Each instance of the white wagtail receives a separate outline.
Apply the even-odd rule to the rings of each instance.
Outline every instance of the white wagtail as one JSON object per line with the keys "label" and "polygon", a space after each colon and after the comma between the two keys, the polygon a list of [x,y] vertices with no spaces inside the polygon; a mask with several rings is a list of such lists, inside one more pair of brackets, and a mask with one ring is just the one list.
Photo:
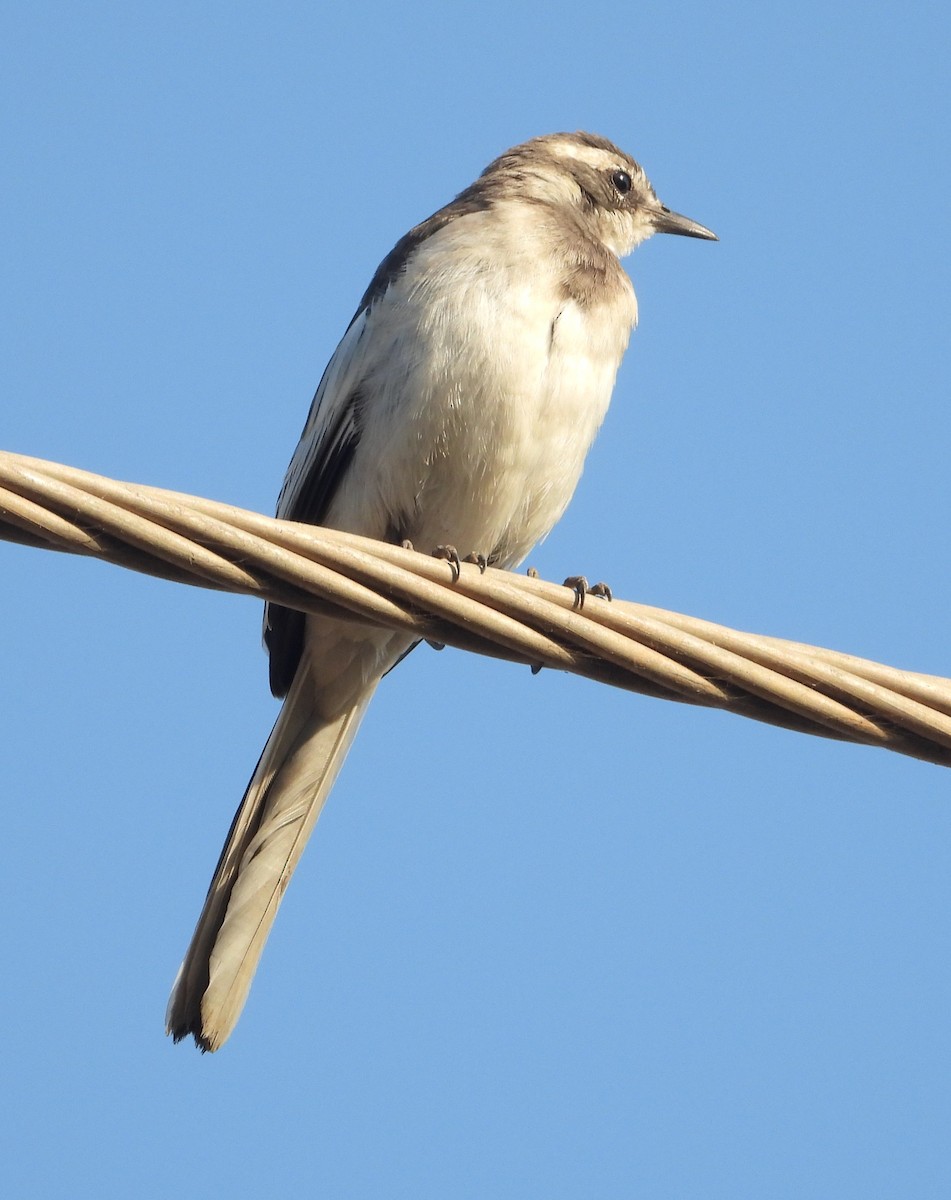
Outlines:
{"label": "white wagtail", "polygon": [[[600,136],[580,133],[537,137],[502,154],[464,192],[404,236],[379,266],[320,382],[278,501],[277,516],[431,550],[442,545],[502,568],[515,567],[558,521],[575,490],[587,452],[606,413],[618,368],[638,313],[633,286],[618,260],[657,231],[715,240],[712,231],[662,206],[640,165]],[[379,680],[413,645],[405,634],[269,606],[263,619],[272,691],[285,701],[234,819],[168,1005],[167,1029],[177,1041],[191,1033],[202,1050],[218,1049],[237,1022],[281,898]]]}

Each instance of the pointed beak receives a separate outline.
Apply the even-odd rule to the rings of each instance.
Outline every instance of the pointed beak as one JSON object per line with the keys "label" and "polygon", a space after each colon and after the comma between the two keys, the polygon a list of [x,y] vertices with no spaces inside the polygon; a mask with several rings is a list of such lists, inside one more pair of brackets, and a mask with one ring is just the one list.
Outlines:
{"label": "pointed beak", "polygon": [[651,224],[656,232],[680,235],[708,240],[719,240],[711,230],[696,222],[661,205],[660,205],[650,213]]}

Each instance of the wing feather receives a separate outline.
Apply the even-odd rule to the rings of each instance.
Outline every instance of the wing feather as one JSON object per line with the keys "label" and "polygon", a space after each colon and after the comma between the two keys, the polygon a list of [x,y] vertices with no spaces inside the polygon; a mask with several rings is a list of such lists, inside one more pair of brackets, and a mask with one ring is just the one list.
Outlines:
{"label": "wing feather", "polygon": [[[361,385],[369,363],[373,316],[392,284],[407,268],[419,247],[457,219],[479,213],[492,206],[494,194],[472,186],[400,239],[377,269],[344,336],[331,359],[318,386],[300,441],[287,471],[277,507],[278,518],[320,524],[351,464],[361,433]],[[270,603],[265,607],[264,638],[270,657],[270,684],[273,695],[281,698],[289,691],[303,651],[305,615]]]}
{"label": "wing feather", "polygon": [[[362,309],[355,317],[327,366],[316,391],[300,440],[288,468],[278,502],[276,515],[282,519],[320,524],[351,463],[360,435],[360,384],[364,366],[368,309]],[[277,698],[286,695],[294,678],[303,648],[305,615],[271,603],[265,605],[264,624],[264,641],[269,653],[271,691]]]}

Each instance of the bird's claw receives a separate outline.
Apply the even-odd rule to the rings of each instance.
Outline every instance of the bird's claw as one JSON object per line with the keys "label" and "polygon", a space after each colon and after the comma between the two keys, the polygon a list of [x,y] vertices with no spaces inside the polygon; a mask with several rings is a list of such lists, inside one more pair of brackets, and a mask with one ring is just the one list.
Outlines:
{"label": "bird's claw", "polygon": [[583,608],[586,596],[589,595],[602,598],[609,601],[614,597],[610,588],[605,582],[599,582],[590,586],[585,576],[584,575],[570,576],[564,580],[564,586],[571,588],[575,594],[576,605],[579,610]]}
{"label": "bird's claw", "polygon": [[484,574],[488,565],[488,560],[485,554],[477,553],[471,553],[463,559],[464,562],[478,566],[480,574]]}
{"label": "bird's claw", "polygon": [[473,552],[461,559],[456,548],[449,544],[437,546],[432,553],[434,557],[446,560],[450,564],[453,574],[453,583],[458,580],[461,570],[461,563],[473,564],[479,568],[480,574],[484,574],[488,565],[488,559],[486,555]]}
{"label": "bird's claw", "polygon": [[432,552],[433,557],[447,561],[451,567],[453,583],[457,581],[461,572],[461,561],[457,550],[453,545],[438,545]]}
{"label": "bird's claw", "polygon": [[570,588],[574,591],[575,597],[575,604],[578,609],[583,608],[585,597],[589,589],[589,585],[585,576],[581,575],[567,577],[564,581],[563,586]]}

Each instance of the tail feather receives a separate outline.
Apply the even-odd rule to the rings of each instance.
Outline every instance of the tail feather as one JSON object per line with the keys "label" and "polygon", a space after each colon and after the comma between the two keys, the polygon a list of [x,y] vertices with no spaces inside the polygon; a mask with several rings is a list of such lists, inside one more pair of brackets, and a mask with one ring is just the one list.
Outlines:
{"label": "tail feather", "polygon": [[354,737],[376,684],[371,684],[349,708],[329,721],[314,713],[305,671],[299,671],[232,823],[191,942],[175,982],[166,1012],[166,1028],[177,1042],[191,1033],[202,1050],[216,1051],[230,1035],[244,1005],[264,945],[288,883]]}

